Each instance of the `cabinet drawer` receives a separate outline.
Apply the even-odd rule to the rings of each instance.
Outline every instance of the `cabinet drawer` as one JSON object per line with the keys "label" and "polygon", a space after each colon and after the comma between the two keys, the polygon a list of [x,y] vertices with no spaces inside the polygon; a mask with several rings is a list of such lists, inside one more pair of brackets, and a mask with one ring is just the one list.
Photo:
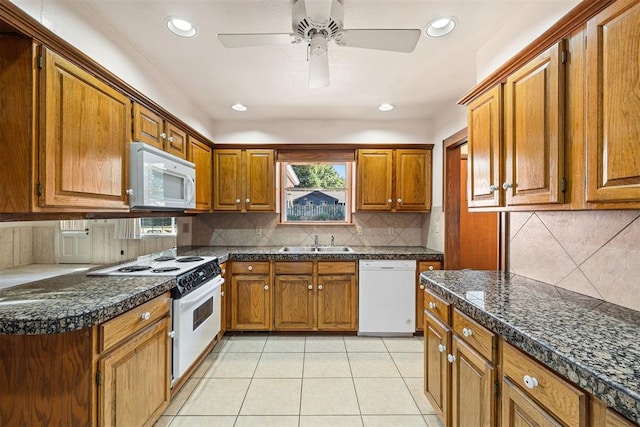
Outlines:
{"label": "cabinet drawer", "polygon": [[247,262],[237,262],[233,261],[231,267],[231,272],[234,274],[245,274],[249,273],[252,274],[269,274],[269,261]]}
{"label": "cabinet drawer", "polygon": [[312,274],[313,270],[313,262],[275,262],[275,274],[292,274],[303,275]]}
{"label": "cabinet drawer", "polygon": [[104,323],[99,326],[100,335],[99,342],[99,350],[101,353],[108,350],[121,341],[133,335],[140,330],[150,325],[169,314],[170,310],[170,294],[166,293],[138,306]]}
{"label": "cabinet drawer", "polygon": [[[586,410],[587,396],[580,390],[561,378],[550,370],[509,344],[503,343],[503,375],[508,377],[523,390],[546,408],[560,421],[570,426],[586,426]],[[525,383],[525,377],[528,384]]]}
{"label": "cabinet drawer", "polygon": [[424,295],[424,309],[430,312],[445,324],[449,325],[451,324],[450,311],[450,304],[438,296],[434,294],[425,288]]}
{"label": "cabinet drawer", "polygon": [[441,270],[442,269],[442,265],[440,261],[420,261],[418,264],[418,272],[427,271],[437,270]]}
{"label": "cabinet drawer", "polygon": [[488,360],[495,363],[495,351],[497,344],[497,336],[492,332],[488,330],[456,309],[453,310],[453,331]]}
{"label": "cabinet drawer", "polygon": [[356,263],[351,261],[347,262],[318,262],[318,274],[356,274]]}

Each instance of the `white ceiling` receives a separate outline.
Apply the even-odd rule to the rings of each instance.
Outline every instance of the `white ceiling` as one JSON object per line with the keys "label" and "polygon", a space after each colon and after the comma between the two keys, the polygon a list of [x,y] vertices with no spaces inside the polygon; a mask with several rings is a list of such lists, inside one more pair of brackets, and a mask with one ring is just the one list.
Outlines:
{"label": "white ceiling", "polygon": [[[421,37],[414,52],[409,54],[343,47],[330,43],[329,50],[331,85],[325,88],[309,89],[307,83],[306,45],[276,46],[224,49],[215,36],[219,33],[268,32],[290,33],[292,0],[58,0],[71,10],[86,16],[86,6],[95,12],[94,18],[108,25],[153,65],[213,120],[255,119],[345,119],[349,120],[430,119],[446,104],[451,105],[476,83],[477,67],[477,52],[498,38],[508,40],[527,30],[527,15],[532,11],[536,21],[528,23],[535,27],[541,16],[559,16],[575,5],[578,0],[344,0],[344,28],[423,28],[428,21],[442,15],[455,15],[459,21],[458,27],[449,36],[436,39]],[[193,39],[178,38],[166,29],[164,21],[167,16],[182,17],[193,22],[199,31]],[[377,111],[376,106],[384,102],[395,103],[396,109],[388,114]],[[236,113],[229,107],[237,101],[250,107],[247,113]],[[505,34],[513,21],[518,22],[517,29]]]}

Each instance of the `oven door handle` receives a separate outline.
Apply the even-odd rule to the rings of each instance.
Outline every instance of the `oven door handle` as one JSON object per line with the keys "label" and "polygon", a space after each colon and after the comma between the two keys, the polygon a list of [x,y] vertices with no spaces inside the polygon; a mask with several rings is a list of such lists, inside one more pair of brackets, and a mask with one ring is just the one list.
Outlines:
{"label": "oven door handle", "polygon": [[180,306],[185,308],[197,302],[202,300],[204,296],[210,295],[224,283],[224,279],[221,278],[213,283],[213,287],[208,291],[204,293],[197,292],[197,291],[192,294],[178,300]]}

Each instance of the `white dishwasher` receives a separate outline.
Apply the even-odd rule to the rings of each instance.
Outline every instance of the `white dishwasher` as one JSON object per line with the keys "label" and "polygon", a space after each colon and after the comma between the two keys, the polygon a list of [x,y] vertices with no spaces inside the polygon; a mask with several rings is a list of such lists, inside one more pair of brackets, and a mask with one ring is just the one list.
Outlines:
{"label": "white dishwasher", "polygon": [[416,260],[359,260],[359,304],[358,335],[365,336],[410,336],[415,332],[415,300]]}

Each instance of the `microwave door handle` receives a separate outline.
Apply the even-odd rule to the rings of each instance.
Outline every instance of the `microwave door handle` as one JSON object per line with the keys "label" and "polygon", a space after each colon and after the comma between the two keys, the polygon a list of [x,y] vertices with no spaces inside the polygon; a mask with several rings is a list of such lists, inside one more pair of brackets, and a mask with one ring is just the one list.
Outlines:
{"label": "microwave door handle", "polygon": [[193,201],[195,194],[195,184],[193,178],[189,178],[191,177],[187,178],[188,188],[188,203],[190,203]]}

